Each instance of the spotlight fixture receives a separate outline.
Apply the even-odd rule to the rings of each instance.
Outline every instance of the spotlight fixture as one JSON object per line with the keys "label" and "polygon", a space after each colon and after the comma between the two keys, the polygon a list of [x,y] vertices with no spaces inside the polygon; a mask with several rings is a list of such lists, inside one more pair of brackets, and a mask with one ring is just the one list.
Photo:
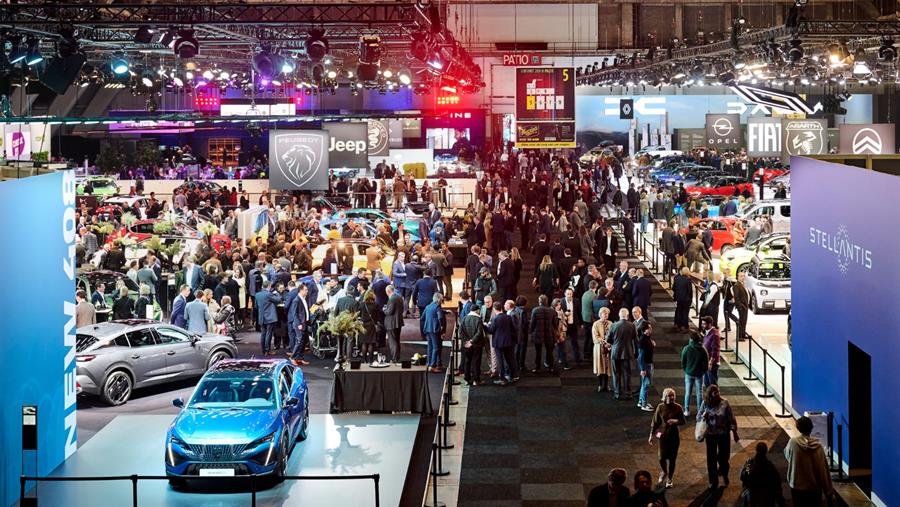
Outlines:
{"label": "spotlight fixture", "polygon": [[792,63],[796,63],[800,61],[804,56],[804,52],[801,40],[795,37],[790,40],[787,51],[787,59]]}
{"label": "spotlight fixture", "polygon": [[177,35],[177,31],[175,28],[171,28],[163,33],[158,43],[166,47],[171,47],[175,41]]}
{"label": "spotlight fixture", "polygon": [[18,37],[12,37],[10,40],[10,44],[11,46],[8,61],[10,65],[15,65],[25,60],[27,55],[25,48],[22,47],[21,43],[21,39]]}
{"label": "spotlight fixture", "polygon": [[57,44],[57,52],[60,57],[67,58],[75,55],[79,53],[80,46],[75,29],[71,25],[67,25],[60,28],[58,33],[62,39]]}
{"label": "spotlight fixture", "polygon": [[262,48],[253,58],[253,67],[261,79],[271,79],[273,75],[275,75],[280,66],[276,66],[277,58],[268,48]]}
{"label": "spotlight fixture", "polygon": [[35,65],[43,61],[44,58],[39,49],[39,41],[33,37],[29,37],[26,42],[26,48],[27,46],[25,61],[26,65],[31,66]]}
{"label": "spotlight fixture", "polygon": [[871,70],[866,60],[866,56],[865,51],[861,48],[856,50],[854,57],[853,74],[857,76],[862,76],[866,75],[871,74]]}
{"label": "spotlight fixture", "polygon": [[114,74],[119,76],[127,74],[130,70],[130,66],[127,60],[123,57],[116,57],[111,60],[110,67]]}
{"label": "spotlight fixture", "polygon": [[294,72],[296,66],[293,59],[289,58],[283,58],[282,60],[280,69],[282,74],[290,74]]}
{"label": "spotlight fixture", "polygon": [[176,55],[181,58],[188,59],[196,57],[199,52],[199,40],[195,37],[193,29],[184,29],[177,32],[178,37],[175,42],[173,48]]}
{"label": "spotlight fixture", "polygon": [[154,31],[149,25],[140,25],[135,33],[133,41],[136,43],[147,44],[151,42],[153,37]]}
{"label": "spotlight fixture", "polygon": [[747,61],[743,51],[736,51],[732,59],[732,63],[735,70],[740,70],[747,66]]}
{"label": "spotlight fixture", "polygon": [[325,37],[325,31],[321,29],[312,29],[308,31],[308,36],[304,43],[304,48],[310,61],[315,62],[321,62],[329,51],[329,45],[327,40]]}
{"label": "spotlight fixture", "polygon": [[882,37],[882,44],[878,51],[878,55],[880,59],[886,62],[891,62],[896,58],[897,52],[894,46],[894,42],[893,38],[889,37]]}
{"label": "spotlight fixture", "polygon": [[381,51],[381,41],[380,37],[372,35],[361,36],[359,42],[359,62],[356,73],[360,80],[365,81],[375,81],[378,77],[378,72],[380,65]]}
{"label": "spotlight fixture", "polygon": [[408,85],[412,83],[412,78],[411,74],[409,70],[404,68],[398,72],[398,79],[400,83],[404,85]]}
{"label": "spotlight fixture", "polygon": [[828,62],[831,67],[834,68],[843,66],[849,58],[849,54],[844,42],[831,44],[828,48]]}

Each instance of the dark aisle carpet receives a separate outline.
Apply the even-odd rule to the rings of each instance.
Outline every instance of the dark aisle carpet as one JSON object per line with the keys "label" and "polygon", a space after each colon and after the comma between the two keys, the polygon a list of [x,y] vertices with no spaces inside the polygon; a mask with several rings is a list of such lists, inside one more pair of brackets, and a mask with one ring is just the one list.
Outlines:
{"label": "dark aisle carpet", "polygon": [[[589,490],[606,481],[607,472],[614,467],[626,468],[629,478],[627,484],[632,490],[634,473],[641,468],[650,471],[655,481],[658,473],[657,447],[647,444],[651,414],[636,408],[636,401],[614,401],[610,393],[597,393],[597,380],[589,362],[557,376],[524,374],[518,384],[502,387],[491,385],[469,388],[469,397],[458,505],[466,507],[488,506],[583,507]],[[667,500],[671,506],[738,505],[740,468],[751,455],[757,440],[764,440],[770,445],[770,457],[784,474],[783,450],[788,438],[765,409],[724,363],[720,372],[721,393],[733,405],[742,441],[732,445],[730,487],[711,494],[707,489],[705,444],[695,442],[693,417],[683,429],[674,488],[668,491]],[[654,380],[648,398],[655,406],[664,387],[675,387],[680,402],[685,390],[679,354],[689,335],[671,333],[674,304],[665,289],[654,279],[651,319],[655,320],[654,335],[657,344]],[[519,290],[529,298],[529,308],[535,304],[537,296],[524,275]],[[533,261],[528,254],[523,272],[531,273]],[[632,387],[639,386],[637,372],[633,370]],[[526,365],[533,365],[533,350],[529,350]],[[639,261],[631,256],[629,262],[636,266]]]}

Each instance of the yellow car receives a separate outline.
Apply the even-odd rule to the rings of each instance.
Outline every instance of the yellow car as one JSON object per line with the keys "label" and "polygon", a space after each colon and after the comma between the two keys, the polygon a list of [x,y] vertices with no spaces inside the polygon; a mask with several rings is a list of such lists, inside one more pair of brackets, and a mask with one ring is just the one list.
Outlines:
{"label": "yellow car", "polygon": [[[396,253],[392,248],[382,245],[376,245],[375,241],[362,239],[343,239],[337,242],[338,249],[352,248],[353,253],[353,270],[355,271],[360,268],[366,268],[368,263],[366,251],[370,248],[378,246],[384,255],[380,262],[381,271],[389,276],[391,272],[392,266]],[[312,248],[312,269],[324,269],[322,263],[325,257],[327,250],[331,247],[332,243],[327,241]]]}
{"label": "yellow car", "polygon": [[764,259],[782,256],[789,242],[790,233],[773,233],[757,238],[754,242],[746,244],[742,247],[729,250],[721,256],[719,263],[719,271],[729,278],[734,279],[740,271],[746,271],[750,266],[754,256]]}

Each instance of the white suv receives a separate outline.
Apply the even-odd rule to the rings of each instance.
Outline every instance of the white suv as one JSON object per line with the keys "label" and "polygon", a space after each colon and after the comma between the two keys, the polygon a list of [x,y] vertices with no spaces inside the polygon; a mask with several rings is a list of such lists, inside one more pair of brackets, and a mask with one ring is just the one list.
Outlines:
{"label": "white suv", "polygon": [[769,215],[772,220],[773,228],[772,232],[790,232],[791,200],[778,200],[765,200],[753,202],[743,210],[735,218],[751,222],[756,218],[763,215]]}

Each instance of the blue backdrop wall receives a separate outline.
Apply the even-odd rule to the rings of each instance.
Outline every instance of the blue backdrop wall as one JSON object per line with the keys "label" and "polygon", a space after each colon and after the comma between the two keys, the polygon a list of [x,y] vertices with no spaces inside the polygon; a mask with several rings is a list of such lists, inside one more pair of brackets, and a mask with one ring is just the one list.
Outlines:
{"label": "blue backdrop wall", "polygon": [[3,505],[9,505],[18,498],[18,478],[22,472],[21,437],[22,405],[36,405],[38,426],[38,469],[34,469],[34,451],[27,453],[25,472],[46,475],[75,450],[77,443],[75,435],[74,318],[74,240],[75,236],[74,173],[67,171],[0,183],[0,215],[4,244],[0,250],[0,280],[4,280],[0,298],[0,366],[4,379],[0,430],[0,468],[2,472],[0,495]]}
{"label": "blue backdrop wall", "polygon": [[[900,482],[896,481],[897,451],[900,447],[900,434],[897,430],[900,410],[896,395],[900,380],[896,371],[900,363],[900,341],[896,332],[900,327],[900,237],[896,230],[896,204],[900,189],[900,177],[805,158],[791,157],[792,237],[793,344],[792,365],[794,406],[799,411],[834,411],[836,423],[841,423],[851,435],[855,428],[849,425],[849,396],[866,396],[870,393],[848,393],[848,342],[852,342],[871,357],[871,374],[873,491],[886,505],[900,505]],[[850,455],[845,434],[844,443],[845,462]]]}

